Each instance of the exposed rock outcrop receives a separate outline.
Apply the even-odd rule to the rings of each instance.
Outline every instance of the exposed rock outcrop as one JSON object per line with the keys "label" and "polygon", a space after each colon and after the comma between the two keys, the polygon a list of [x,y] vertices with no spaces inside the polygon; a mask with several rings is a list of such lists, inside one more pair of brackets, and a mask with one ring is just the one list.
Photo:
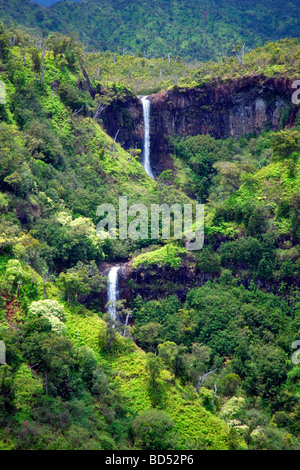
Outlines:
{"label": "exposed rock outcrop", "polygon": [[209,134],[216,138],[238,137],[242,135],[258,133],[267,128],[277,130],[284,124],[292,124],[295,120],[297,109],[292,103],[291,98],[293,90],[291,86],[292,81],[284,78],[278,78],[266,79],[260,76],[254,76],[233,80],[226,83],[212,83],[194,88],[182,88],[176,87],[166,92],[161,92],[150,97],[151,103],[151,133],[152,151],[151,155],[154,160],[169,152],[169,143],[167,137],[175,134],[184,136],[188,135]]}
{"label": "exposed rock outcrop", "polygon": [[[242,135],[258,133],[267,128],[278,131],[283,125],[294,125],[298,108],[291,101],[293,91],[291,79],[283,78],[268,78],[256,75],[243,77],[238,79],[219,82],[215,81],[192,88],[183,88],[177,87],[149,96],[151,107],[150,137],[151,141],[151,163],[156,174],[169,166],[168,156],[170,152],[169,137],[173,135],[190,136],[200,134],[209,134],[216,138],[238,137]],[[104,124],[108,132],[113,137],[119,129],[118,141],[122,143],[125,148],[134,147],[143,148],[143,119],[141,102],[137,97],[131,96],[120,104],[117,100],[106,110],[104,117]]]}
{"label": "exposed rock outcrop", "polygon": [[144,129],[142,104],[139,98],[130,92],[125,96],[119,96],[113,100],[111,104],[103,111],[102,118],[104,127],[108,134],[113,138],[117,135],[117,142],[121,144],[125,149],[134,148],[142,149],[143,147]]}

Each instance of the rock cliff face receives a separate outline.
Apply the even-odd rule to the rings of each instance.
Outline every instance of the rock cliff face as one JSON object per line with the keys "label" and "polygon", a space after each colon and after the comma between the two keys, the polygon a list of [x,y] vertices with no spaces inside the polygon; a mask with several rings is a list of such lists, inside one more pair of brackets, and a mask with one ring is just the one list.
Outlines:
{"label": "rock cliff face", "polygon": [[291,98],[293,91],[290,80],[284,79],[265,79],[259,76],[246,77],[225,83],[211,83],[198,88],[184,89],[177,88],[151,96],[151,135],[152,151],[151,155],[154,162],[159,162],[162,157],[169,152],[168,136],[175,135],[186,135],[209,134],[216,138],[238,137],[242,135],[258,133],[267,128],[277,130],[283,125],[292,124],[295,120],[297,108],[292,103]]}
{"label": "rock cliff face", "polygon": [[[200,287],[210,280],[211,281],[220,274],[209,274],[196,270],[192,259],[188,258],[183,264],[179,270],[174,270],[173,268],[166,266],[161,267],[157,266],[153,267],[142,265],[137,268],[132,268],[131,263],[124,263],[119,271],[119,292],[121,298],[129,302],[139,295],[146,301],[153,299],[153,292],[155,292],[158,298],[176,294],[182,303],[186,300],[186,296],[189,290],[195,287]],[[162,278],[166,280],[163,284],[161,281]]]}
{"label": "rock cliff face", "polygon": [[[170,90],[149,96],[151,107],[150,137],[151,141],[151,162],[156,174],[170,166],[168,156],[170,152],[169,137],[173,135],[190,136],[200,134],[209,134],[216,138],[238,137],[242,135],[258,133],[267,128],[278,131],[283,125],[290,125],[294,124],[298,108],[291,101],[293,90],[291,85],[293,80],[282,78],[267,78],[260,76],[250,76],[224,82],[214,82],[193,88],[183,88],[175,87]],[[119,130],[119,142],[123,143],[125,148],[137,146],[142,149],[143,143],[143,121],[142,106],[140,100],[134,96],[121,104],[117,102],[105,112],[104,124],[111,137]]]}
{"label": "rock cliff face", "polygon": [[142,149],[143,147],[144,129],[142,104],[139,98],[129,92],[128,95],[124,97],[118,97],[104,111],[102,116],[104,128],[113,139],[117,134],[117,142],[121,144],[126,149],[138,147],[137,148]]}

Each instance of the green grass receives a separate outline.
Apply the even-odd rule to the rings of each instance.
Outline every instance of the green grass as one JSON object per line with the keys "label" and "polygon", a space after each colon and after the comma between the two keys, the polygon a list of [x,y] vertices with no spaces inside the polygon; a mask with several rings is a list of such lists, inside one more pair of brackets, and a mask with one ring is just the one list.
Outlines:
{"label": "green grass", "polygon": [[187,250],[184,248],[176,246],[172,244],[168,244],[157,250],[142,254],[133,259],[132,266],[136,268],[142,265],[150,266],[154,265],[160,267],[164,266],[168,266],[177,270],[181,264],[182,260],[181,255],[187,254]]}
{"label": "green grass", "polygon": [[[104,327],[104,323],[97,314],[85,315],[77,314],[68,310],[66,323],[67,334],[72,340],[76,348],[78,339],[78,346],[86,345],[93,350],[100,363],[114,372],[116,385],[128,400],[129,407],[136,413],[151,408],[151,394],[148,388],[148,378],[146,370],[146,353],[133,344],[130,349],[126,348],[125,341],[123,351],[116,354],[107,355],[98,348],[98,334],[100,329]],[[191,401],[185,400],[182,396],[184,389],[178,385],[171,385],[166,381],[170,379],[170,375],[167,371],[163,371],[160,381],[162,403],[160,407],[168,413],[175,424],[175,430],[180,436],[180,445],[184,448],[185,440],[190,439],[201,442],[211,449],[228,449],[228,427],[221,419],[207,411],[201,404],[200,400],[195,393]]]}

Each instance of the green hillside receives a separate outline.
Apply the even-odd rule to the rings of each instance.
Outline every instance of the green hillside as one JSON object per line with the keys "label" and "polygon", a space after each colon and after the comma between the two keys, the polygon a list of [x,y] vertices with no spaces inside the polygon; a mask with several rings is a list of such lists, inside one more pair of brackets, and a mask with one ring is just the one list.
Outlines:
{"label": "green hillside", "polygon": [[[114,350],[107,352],[105,346],[99,349],[98,332],[105,331],[97,297],[106,289],[105,280],[95,272],[95,262],[126,256],[139,248],[139,242],[121,245],[102,242],[95,236],[96,208],[102,202],[116,202],[119,195],[126,194],[129,199],[147,202],[150,192],[154,201],[159,196],[156,183],[146,177],[140,162],[116,144],[114,151],[112,141],[89,115],[95,104],[89,94],[77,88],[78,79],[84,80],[77,55],[72,66],[68,63],[64,66],[56,65],[52,53],[46,55],[44,79],[36,81],[36,71],[39,63],[36,55],[37,49],[26,48],[24,56],[20,41],[11,54],[2,59],[1,78],[6,83],[7,105],[1,105],[1,335],[7,347],[7,365],[1,366],[1,449],[46,449],[100,449],[144,446],[136,436],[136,445],[130,434],[135,417],[151,407],[153,399],[146,369],[147,354],[136,347],[132,340],[126,340],[117,334]],[[228,448],[227,425],[203,407],[196,394],[189,402],[182,397],[184,390],[177,380],[170,386],[167,372],[161,368],[159,383],[163,394],[170,398],[160,408],[171,411],[172,445],[181,446],[205,445],[209,448]],[[68,409],[72,416],[62,427],[55,424]],[[48,363],[45,354],[50,343],[54,353],[54,362]],[[79,302],[86,294],[90,294],[89,311]],[[33,305],[44,308],[44,316],[36,315]],[[59,81],[59,89],[52,93],[51,88],[54,79]],[[174,189],[174,194],[188,202],[187,196]],[[126,93],[126,89],[111,88],[111,93]],[[198,420],[192,433],[188,432],[196,415]],[[99,402],[101,386],[105,391],[105,398]],[[3,45],[8,34],[2,30],[1,40]],[[38,363],[37,368],[31,368],[33,356]],[[186,422],[179,420],[184,408]],[[73,112],[82,104],[83,108],[79,114]],[[37,350],[33,343],[38,340],[40,346]],[[57,367],[61,368],[62,375],[57,376]],[[27,439],[21,438],[26,427]],[[204,424],[200,430],[198,425],[201,420]],[[22,342],[15,344],[21,334]]]}
{"label": "green hillside", "polygon": [[[165,61],[161,82],[155,82],[150,70],[158,62],[136,57],[126,65],[123,57],[106,54],[89,55],[73,36],[37,37],[22,29],[0,25],[0,79],[5,85],[7,102],[0,104],[0,337],[6,347],[6,363],[0,365],[0,450],[292,450],[300,448],[299,408],[299,365],[293,359],[293,342],[300,339],[299,182],[300,128],[298,118],[292,127],[273,132],[266,128],[261,134],[217,140],[209,135],[171,137],[170,167],[154,180],[147,176],[140,162],[140,148],[125,149],[104,131],[101,110],[114,100],[123,104],[136,98],[136,91],[172,87],[175,73],[181,86],[198,86],[217,77],[229,85],[236,75],[263,73],[268,76],[296,77],[299,60],[298,40],[271,43],[248,54],[245,67],[227,62],[202,64],[205,75],[196,67],[180,78],[182,63]],[[204,249],[188,253],[181,239],[99,239],[96,234],[98,205],[105,203],[118,204],[119,197],[127,195],[129,205],[137,202],[149,205],[175,202],[181,204],[205,202],[205,242]],[[106,308],[107,270],[112,265],[126,263],[126,294],[116,305],[121,322],[112,318]],[[77,15],[81,4],[61,4],[50,9],[55,12],[68,7]],[[27,27],[34,23],[37,10],[23,3],[28,10]],[[127,77],[129,65],[137,78]],[[177,2],[176,19],[182,10]],[[92,22],[97,16],[88,9]],[[116,71],[118,60],[123,64]]]}
{"label": "green hillside", "polygon": [[210,0],[166,1],[158,0],[147,2],[137,0],[130,2],[123,0],[114,1],[88,0],[80,2],[59,2],[48,8],[38,5],[34,6],[29,0],[12,0],[8,2],[0,0],[0,16],[31,28],[37,28],[47,31],[56,31],[66,34],[75,32],[86,45],[89,50],[108,50],[121,54],[127,52],[144,55],[148,58],[157,57],[180,56],[188,60],[210,60],[231,55],[234,43],[241,40],[250,49],[267,41],[288,37],[297,37],[300,33],[300,28],[297,1],[291,1],[286,8],[277,0],[267,2],[226,0],[215,3]]}
{"label": "green hillside", "polygon": [[[236,56],[232,55],[217,62],[200,62],[186,63],[182,58],[172,58],[146,59],[142,57],[116,54],[112,52],[90,53],[85,56],[87,69],[91,77],[103,83],[120,82],[126,85],[136,93],[141,95],[146,94],[156,93],[163,89],[166,90],[173,86],[188,87],[195,87],[214,80],[224,82],[246,76],[261,75],[265,77],[282,77],[299,79],[300,57],[300,43],[299,38],[293,39],[282,39],[276,42],[269,42],[262,47],[257,48],[245,53],[244,62],[242,66]],[[241,47],[236,52],[241,56]]]}

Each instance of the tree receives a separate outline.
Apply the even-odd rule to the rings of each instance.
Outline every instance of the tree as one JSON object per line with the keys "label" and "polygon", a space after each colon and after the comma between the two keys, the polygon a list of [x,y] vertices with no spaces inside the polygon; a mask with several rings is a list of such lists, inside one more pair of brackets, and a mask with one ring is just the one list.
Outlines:
{"label": "tree", "polygon": [[245,223],[248,233],[252,236],[257,236],[257,234],[265,233],[267,231],[268,225],[268,218],[269,214],[266,208],[258,206],[254,207],[251,214],[249,218]]}
{"label": "tree", "polygon": [[199,268],[202,272],[212,274],[216,274],[220,272],[221,271],[221,267],[220,258],[218,254],[214,252],[213,252],[210,248],[206,247],[196,252],[195,256],[196,266],[198,270]]}
{"label": "tree", "polygon": [[174,424],[166,413],[162,411],[154,409],[150,409],[140,413],[135,419],[133,425],[135,440],[135,446],[144,450],[166,450],[174,448],[176,445],[172,431]]}
{"label": "tree", "polygon": [[12,387],[13,381],[12,367],[7,364],[1,364],[0,369],[0,423],[1,427],[5,423],[7,418],[7,414],[13,393]]}
{"label": "tree", "polygon": [[146,370],[149,376],[149,383],[150,391],[154,393],[154,397],[152,401],[154,406],[157,404],[158,400],[157,391],[158,393],[159,381],[159,380],[163,367],[162,359],[156,356],[152,353],[148,353],[147,355]]}
{"label": "tree", "polygon": [[204,382],[210,374],[214,373],[218,369],[214,369],[214,370],[207,372],[201,375],[201,374],[199,375],[198,380],[196,386],[196,392],[200,391],[199,390],[202,386]]}
{"label": "tree", "polygon": [[232,396],[236,394],[237,389],[241,384],[241,379],[238,374],[233,373],[231,373],[222,378],[220,383],[222,390],[224,396]]}
{"label": "tree", "polygon": [[89,389],[92,389],[94,382],[94,377],[97,366],[97,360],[94,351],[90,348],[85,345],[80,347],[78,351],[78,357],[79,371],[82,379],[87,385]]}
{"label": "tree", "polygon": [[95,106],[93,114],[93,118],[95,121],[101,118],[102,113],[104,112],[107,107],[111,104],[113,99],[115,95],[114,91],[109,87],[108,87],[104,89],[100,93],[95,96],[95,101],[94,99]]}
{"label": "tree", "polygon": [[269,281],[273,278],[274,266],[274,262],[271,257],[267,252],[259,262],[256,274],[256,277],[263,280],[268,281]]}
{"label": "tree", "polygon": [[19,290],[22,283],[30,283],[31,279],[31,275],[23,268],[19,260],[9,260],[7,266],[4,279],[3,286],[4,289],[11,294],[16,293],[19,298]]}
{"label": "tree", "polygon": [[179,346],[177,346],[175,342],[167,341],[158,345],[158,353],[159,357],[163,360],[167,368],[174,376],[175,378],[176,370],[176,360],[179,350]]}
{"label": "tree", "polygon": [[287,377],[286,359],[286,355],[280,348],[269,345],[263,345],[261,346],[251,346],[251,359],[248,364],[248,368],[247,375],[244,382],[244,387],[249,395],[257,395],[268,400],[275,405],[281,385]]}
{"label": "tree", "polygon": [[29,363],[31,368],[43,375],[46,394],[50,394],[53,396],[60,396],[66,399],[70,399],[76,386],[76,382],[73,382],[74,377],[72,371],[75,362],[74,357],[74,348],[72,342],[65,337],[54,334],[49,335],[47,332],[34,332],[27,337],[24,341],[22,350],[25,358]]}
{"label": "tree", "polygon": [[[86,92],[82,91],[76,87],[68,83],[62,83],[58,89],[58,93],[62,101],[66,106],[70,107],[73,112],[77,114],[82,113],[80,114],[86,115],[88,108],[88,104],[92,103],[90,95]],[[65,59],[61,59],[61,65],[64,64]]]}
{"label": "tree", "polygon": [[80,270],[80,271],[60,273],[57,283],[58,287],[61,289],[68,301],[68,302],[72,303],[78,300],[78,295],[88,295],[91,291],[90,287],[87,282],[87,274],[85,270]]}
{"label": "tree", "polygon": [[72,215],[67,211],[62,211],[47,222],[46,231],[46,239],[50,245],[55,247],[55,251],[56,255],[53,262],[61,263],[68,268],[76,265],[78,261],[87,262],[94,259],[97,263],[103,259],[103,254],[101,241],[97,238],[95,227],[91,219],[86,217],[78,217],[73,220]]}
{"label": "tree", "polygon": [[64,273],[60,273],[57,284],[60,288],[69,302],[81,301],[84,302],[88,296],[98,294],[106,288],[106,278],[100,275],[96,264],[94,260],[93,260],[88,263],[78,262],[75,267],[69,269]]}
{"label": "tree", "polygon": [[103,315],[103,319],[106,323],[105,327],[100,329],[98,336],[99,347],[104,351],[108,352],[112,352],[120,345],[119,341],[118,334],[121,334],[123,330],[121,323],[120,323],[113,318],[111,314],[107,312]]}
{"label": "tree", "polygon": [[22,364],[16,374],[13,383],[12,387],[15,396],[14,401],[15,406],[18,411],[17,416],[17,421],[30,420],[32,416],[32,409],[37,403],[38,399],[41,395],[43,390],[42,384],[39,378],[33,375],[32,371],[30,369],[26,364]]}
{"label": "tree", "polygon": [[234,47],[232,51],[233,53],[237,58],[240,64],[240,65],[244,65],[245,59],[245,43],[241,43],[240,41],[236,43],[232,46]]}
{"label": "tree", "polygon": [[242,183],[242,178],[244,174],[248,172],[249,168],[244,169],[242,165],[234,162],[227,162],[221,161],[214,164],[213,167],[219,172],[221,179],[221,184],[226,192],[230,193],[229,194],[238,190]]}
{"label": "tree", "polygon": [[145,325],[141,326],[134,331],[134,335],[139,345],[145,350],[151,352],[155,352],[157,349],[157,344],[161,341],[159,336],[162,329],[162,324],[155,322],[150,322]]}
{"label": "tree", "polygon": [[44,45],[42,52],[37,48],[32,48],[31,52],[31,56],[33,64],[33,70],[40,79],[40,82],[42,86],[45,73],[45,62],[46,46]]}
{"label": "tree", "polygon": [[63,334],[65,331],[65,326],[63,323],[65,320],[65,311],[63,306],[59,302],[54,300],[47,299],[43,300],[32,302],[28,310],[30,314],[35,315],[39,315],[43,317],[50,322],[53,333],[54,332],[57,334]]}
{"label": "tree", "polygon": [[272,135],[273,160],[278,161],[288,158],[297,159],[299,155],[300,151],[300,132],[297,130],[282,130]]}
{"label": "tree", "polygon": [[[189,370],[189,376],[193,383],[197,382],[198,388],[200,388],[200,382],[199,382],[200,378],[204,372],[208,362],[209,362],[210,358],[211,349],[205,345],[198,343],[192,343],[192,351],[189,358],[190,365]],[[202,385],[206,377],[205,377],[201,385]]]}
{"label": "tree", "polygon": [[5,31],[2,23],[0,23],[0,58],[4,61],[5,61],[9,58],[10,48],[10,40],[9,33],[6,31]]}

